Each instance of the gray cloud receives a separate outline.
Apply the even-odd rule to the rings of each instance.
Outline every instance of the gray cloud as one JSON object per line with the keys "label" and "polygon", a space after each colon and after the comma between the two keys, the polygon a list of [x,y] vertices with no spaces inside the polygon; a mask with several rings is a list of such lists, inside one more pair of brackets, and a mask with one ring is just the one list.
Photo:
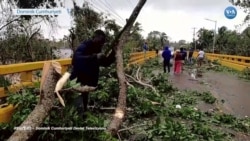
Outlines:
{"label": "gray cloud", "polygon": [[[232,4],[228,1],[230,0],[147,0],[145,7],[151,7],[156,9],[157,10],[165,10],[163,11],[169,10],[173,10],[188,11],[186,12],[193,11],[205,11],[203,12],[212,11],[218,11],[225,10],[220,8],[222,7],[226,7]],[[106,4],[106,2],[110,4],[113,8],[117,9],[121,9],[125,10],[126,9],[131,10],[133,6],[134,8],[139,0],[103,0]]]}

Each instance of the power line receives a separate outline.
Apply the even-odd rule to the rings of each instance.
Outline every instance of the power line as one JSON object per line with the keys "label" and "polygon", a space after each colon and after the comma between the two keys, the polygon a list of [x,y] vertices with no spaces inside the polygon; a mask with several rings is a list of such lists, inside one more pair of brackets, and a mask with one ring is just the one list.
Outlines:
{"label": "power line", "polygon": [[126,0],[125,0],[127,5],[129,6],[127,7],[133,8],[133,7],[130,1]]}
{"label": "power line", "polygon": [[114,11],[112,10],[113,13],[108,12],[112,9],[112,7],[110,8],[107,7],[107,5],[102,5],[104,4],[100,5],[98,2],[98,5],[96,1],[95,4],[92,0],[91,3],[89,0],[88,3],[90,3],[92,7],[93,8],[98,9],[98,11],[105,13],[106,13],[110,16],[112,16],[115,20],[116,18],[116,21],[120,23],[122,25],[124,25],[125,20],[121,18],[121,16]]}
{"label": "power line", "polygon": [[106,0],[105,1],[104,3],[102,0],[100,1],[103,5],[104,4],[105,7],[109,9],[107,10],[111,10],[115,15],[121,19],[121,21],[126,22],[114,9]]}
{"label": "power line", "polygon": [[128,0],[129,4],[130,2],[132,9],[134,6],[134,5],[131,0]]}
{"label": "power line", "polygon": [[[93,8],[93,9],[98,11],[102,13],[106,13],[107,15],[107,11],[104,11],[103,8],[97,7],[99,6],[93,6],[96,5],[92,2],[93,3],[88,2],[90,7]],[[114,19],[115,17],[115,19],[117,18],[112,15],[108,14],[111,16],[113,16]],[[123,24],[122,22],[122,24],[120,23],[122,26]],[[116,21],[119,22],[119,20]]]}

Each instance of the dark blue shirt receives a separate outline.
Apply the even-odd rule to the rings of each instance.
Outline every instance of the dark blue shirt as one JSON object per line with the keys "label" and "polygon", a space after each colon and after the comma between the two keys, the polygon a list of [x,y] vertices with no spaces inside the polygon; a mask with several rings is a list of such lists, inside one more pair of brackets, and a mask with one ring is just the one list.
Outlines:
{"label": "dark blue shirt", "polygon": [[187,52],[184,50],[180,52],[182,55],[182,60],[186,60],[185,59],[187,55]]}
{"label": "dark blue shirt", "polygon": [[170,60],[172,55],[171,56],[171,52],[168,47],[165,47],[164,52],[163,50],[162,56],[164,59],[165,60]]}
{"label": "dark blue shirt", "polygon": [[143,47],[144,50],[148,50],[148,48],[147,44],[144,44]]}
{"label": "dark blue shirt", "polygon": [[72,60],[72,66],[73,66],[71,75],[70,79],[72,80],[76,78],[77,78],[77,82],[79,82],[83,85],[93,86],[97,86],[99,75],[99,68],[100,66],[104,66],[104,67],[108,66],[115,61],[115,53],[113,50],[112,52],[108,57],[103,59],[104,60],[99,60],[98,61],[96,53],[97,54],[101,52],[101,49],[94,48],[93,43],[91,40],[89,40],[80,44],[80,45],[76,50],[74,53]]}

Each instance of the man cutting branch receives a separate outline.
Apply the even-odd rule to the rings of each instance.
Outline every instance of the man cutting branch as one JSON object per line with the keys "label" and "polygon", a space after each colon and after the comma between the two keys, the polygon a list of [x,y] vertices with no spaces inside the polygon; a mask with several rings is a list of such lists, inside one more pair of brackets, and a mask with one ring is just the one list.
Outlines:
{"label": "man cutting branch", "polygon": [[[73,66],[70,78],[70,80],[77,78],[77,82],[78,82],[83,86],[87,85],[88,86],[96,87],[98,83],[99,75],[99,68],[100,66],[107,67],[111,65],[115,60],[115,52],[113,49],[109,56],[106,57],[101,51],[102,51],[103,46],[106,41],[106,37],[105,33],[101,30],[96,30],[93,35],[92,39],[85,41],[79,45],[79,46],[74,53],[72,60],[72,66]],[[81,104],[77,104],[77,110],[82,113],[86,111],[87,109],[89,94],[88,92],[83,92],[85,93],[81,93],[81,95],[78,100],[82,101],[83,105]]]}

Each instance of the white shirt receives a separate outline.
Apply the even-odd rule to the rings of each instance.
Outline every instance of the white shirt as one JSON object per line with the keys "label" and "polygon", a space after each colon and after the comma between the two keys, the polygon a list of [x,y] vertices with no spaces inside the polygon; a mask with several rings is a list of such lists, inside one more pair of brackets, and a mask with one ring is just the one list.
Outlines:
{"label": "white shirt", "polygon": [[201,51],[198,52],[198,57],[200,58],[204,58],[205,52],[201,50]]}

